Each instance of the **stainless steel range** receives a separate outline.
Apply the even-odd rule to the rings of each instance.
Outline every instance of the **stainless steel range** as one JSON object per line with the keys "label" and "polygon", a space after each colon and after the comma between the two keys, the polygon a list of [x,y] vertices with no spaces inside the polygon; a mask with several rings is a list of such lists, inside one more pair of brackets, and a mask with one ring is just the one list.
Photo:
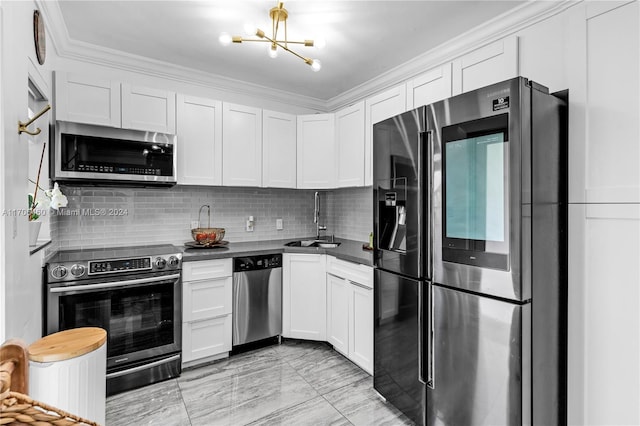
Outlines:
{"label": "stainless steel range", "polygon": [[45,267],[45,296],[44,329],[47,334],[63,330],[86,326],[97,326],[107,330],[107,395],[112,394],[170,378],[179,376],[181,372],[181,278],[182,252],[172,245],[153,245],[132,247],[59,251]]}

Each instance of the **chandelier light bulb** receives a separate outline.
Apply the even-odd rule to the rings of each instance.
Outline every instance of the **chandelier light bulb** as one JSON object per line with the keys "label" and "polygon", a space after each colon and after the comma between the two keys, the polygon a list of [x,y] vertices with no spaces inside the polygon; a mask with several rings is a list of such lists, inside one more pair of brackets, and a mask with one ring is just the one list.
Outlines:
{"label": "chandelier light bulb", "polygon": [[270,45],[268,51],[269,57],[272,58],[276,58],[278,55],[277,47],[274,45]]}
{"label": "chandelier light bulb", "polygon": [[319,39],[314,39],[314,47],[318,48],[319,49],[324,49],[326,46],[326,40],[322,38],[317,38]]}
{"label": "chandelier light bulb", "polygon": [[219,37],[219,41],[223,46],[227,46],[231,44],[232,42],[232,36],[228,33],[225,32],[221,33]]}
{"label": "chandelier light bulb", "polygon": [[244,25],[244,30],[246,34],[250,36],[254,36],[257,34],[258,30],[257,26],[253,23],[251,22],[249,22]]}
{"label": "chandelier light bulb", "polygon": [[312,70],[315,72],[319,72],[322,66],[322,65],[320,61],[316,59],[313,59],[311,65]]}

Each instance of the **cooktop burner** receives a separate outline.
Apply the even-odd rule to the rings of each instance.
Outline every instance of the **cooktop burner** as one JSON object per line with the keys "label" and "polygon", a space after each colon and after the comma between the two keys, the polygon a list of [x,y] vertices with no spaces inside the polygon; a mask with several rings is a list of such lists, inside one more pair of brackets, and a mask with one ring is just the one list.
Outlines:
{"label": "cooktop burner", "polygon": [[169,255],[178,253],[182,250],[171,244],[161,244],[157,245],[145,245],[135,246],[115,247],[97,248],[81,249],[59,250],[49,261],[49,263],[55,263],[79,261],[84,261],[100,259],[117,259],[134,257],[139,256],[146,256]]}

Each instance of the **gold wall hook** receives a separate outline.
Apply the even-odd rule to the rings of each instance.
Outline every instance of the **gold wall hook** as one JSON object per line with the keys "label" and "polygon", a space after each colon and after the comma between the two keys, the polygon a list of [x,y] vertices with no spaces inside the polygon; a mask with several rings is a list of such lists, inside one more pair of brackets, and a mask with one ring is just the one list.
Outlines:
{"label": "gold wall hook", "polygon": [[41,130],[40,128],[36,128],[33,132],[27,129],[33,122],[39,118],[44,114],[51,109],[51,105],[49,103],[45,108],[29,120],[28,122],[24,123],[20,121],[18,123],[18,133],[20,134],[24,132],[30,135],[36,135],[40,134]]}

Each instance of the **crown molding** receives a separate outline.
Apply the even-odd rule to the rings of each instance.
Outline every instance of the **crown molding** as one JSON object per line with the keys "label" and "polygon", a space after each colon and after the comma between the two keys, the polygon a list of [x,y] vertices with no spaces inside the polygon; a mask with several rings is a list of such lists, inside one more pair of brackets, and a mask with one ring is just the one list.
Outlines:
{"label": "crown molding", "polygon": [[124,70],[233,93],[247,95],[298,106],[322,112],[330,112],[352,104],[373,94],[397,85],[435,67],[516,32],[559,13],[583,1],[573,0],[529,1],[400,65],[372,79],[328,100],[322,100],[201,71],[173,64],[73,40],[69,37],[59,5],[57,1],[35,0],[39,8],[44,11],[44,16],[54,49],[60,58],[76,60],[115,69]]}
{"label": "crown molding", "polygon": [[373,94],[398,85],[427,71],[488,44],[492,43],[534,24],[557,14],[583,1],[584,0],[555,0],[553,1],[529,1],[470,30],[392,69],[327,101],[327,110],[332,111],[348,106]]}
{"label": "crown molding", "polygon": [[76,60],[115,69],[140,73],[146,75],[219,90],[239,94],[260,98],[324,112],[326,111],[326,101],[321,99],[301,95],[197,70],[166,62],[127,53],[71,39],[68,33],[59,5],[58,1],[36,0],[38,7],[43,10],[46,17],[46,26],[49,30],[53,46],[58,57],[65,59]]}

